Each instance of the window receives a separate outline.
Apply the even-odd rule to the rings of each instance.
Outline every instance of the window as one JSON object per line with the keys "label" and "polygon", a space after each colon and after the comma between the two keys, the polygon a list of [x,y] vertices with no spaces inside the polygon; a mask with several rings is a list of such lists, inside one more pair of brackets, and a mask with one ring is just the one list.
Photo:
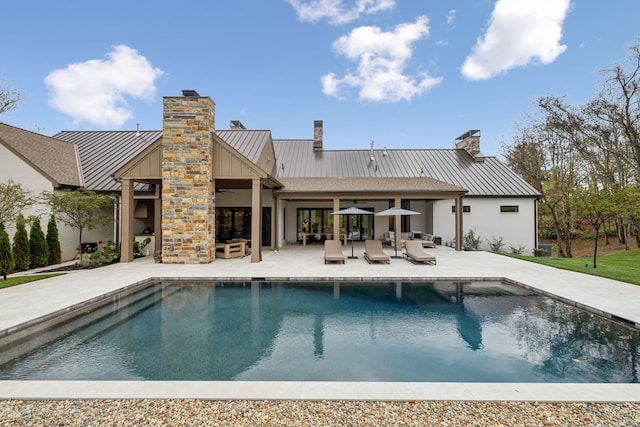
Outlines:
{"label": "window", "polygon": [[[463,213],[470,213],[471,210],[469,205],[463,205]],[[455,213],[456,211],[456,206],[454,205],[452,205],[451,210],[452,213]]]}
{"label": "window", "polygon": [[519,206],[517,205],[501,205],[500,208],[500,212],[503,213],[518,213],[519,211]]}

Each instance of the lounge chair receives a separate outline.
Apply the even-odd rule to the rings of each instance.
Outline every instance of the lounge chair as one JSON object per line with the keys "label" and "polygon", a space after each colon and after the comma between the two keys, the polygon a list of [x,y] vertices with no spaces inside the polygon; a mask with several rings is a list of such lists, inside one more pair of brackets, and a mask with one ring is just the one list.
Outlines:
{"label": "lounge chair", "polygon": [[434,234],[420,233],[419,236],[419,240],[417,240],[421,242],[423,248],[436,248],[436,244],[434,240]]}
{"label": "lounge chair", "polygon": [[418,240],[409,240],[405,242],[405,251],[404,255],[406,259],[416,264],[420,263],[431,264],[436,264],[436,257],[425,252],[423,248],[422,243]]}
{"label": "lounge chair", "polygon": [[365,240],[365,249],[364,256],[368,263],[375,262],[381,262],[390,263],[390,257],[383,251],[382,242],[379,240]]}
{"label": "lounge chair", "polygon": [[324,261],[326,265],[328,261],[329,262],[340,262],[345,263],[345,257],[342,251],[341,242],[340,240],[325,240],[324,245]]}

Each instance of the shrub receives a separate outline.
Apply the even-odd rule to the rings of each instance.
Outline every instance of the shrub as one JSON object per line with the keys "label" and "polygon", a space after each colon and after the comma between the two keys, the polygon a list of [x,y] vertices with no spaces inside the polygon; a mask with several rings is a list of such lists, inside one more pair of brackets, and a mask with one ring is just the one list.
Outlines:
{"label": "shrub", "polygon": [[30,260],[30,267],[33,268],[46,266],[48,264],[49,254],[48,246],[43,232],[41,226],[39,218],[35,218],[32,223],[30,231],[30,235],[29,239],[31,259]]}
{"label": "shrub", "polygon": [[48,264],[57,264],[61,262],[61,248],[56,220],[54,215],[52,215],[49,220],[47,227],[47,231],[46,238],[47,244],[49,251],[49,257]]}
{"label": "shrub", "polygon": [[523,252],[525,248],[525,246],[523,245],[519,245],[517,248],[512,245],[510,245],[510,253],[515,254],[521,255]]}
{"label": "shrub", "polygon": [[492,236],[492,239],[488,242],[490,249],[491,252],[501,252],[504,245],[503,241],[503,237],[501,237],[501,236],[497,238],[494,236]]}
{"label": "shrub", "polygon": [[90,262],[97,263],[106,263],[108,264],[116,262],[120,259],[120,247],[114,242],[110,239],[107,238],[103,244],[103,242],[99,242],[102,246],[92,253],[89,257]]}
{"label": "shrub", "polygon": [[482,239],[478,236],[476,236],[474,230],[469,230],[463,237],[463,249],[466,251],[478,251],[480,248],[480,244],[482,243]]}
{"label": "shrub", "polygon": [[20,271],[29,269],[31,256],[30,255],[30,248],[28,235],[26,229],[24,215],[19,214],[16,221],[16,231],[13,240],[13,253],[15,264],[15,268]]}
{"label": "shrub", "polygon": [[1,274],[6,281],[6,275],[12,271],[15,267],[14,260],[9,237],[4,227],[4,223],[0,222],[0,276]]}
{"label": "shrub", "polygon": [[142,242],[134,241],[133,244],[133,253],[134,257],[140,257],[145,256],[143,252],[147,245],[151,242],[151,238],[150,237],[146,237]]}
{"label": "shrub", "polygon": [[536,257],[542,257],[546,255],[547,251],[544,249],[538,248],[534,248],[532,251],[533,255]]}

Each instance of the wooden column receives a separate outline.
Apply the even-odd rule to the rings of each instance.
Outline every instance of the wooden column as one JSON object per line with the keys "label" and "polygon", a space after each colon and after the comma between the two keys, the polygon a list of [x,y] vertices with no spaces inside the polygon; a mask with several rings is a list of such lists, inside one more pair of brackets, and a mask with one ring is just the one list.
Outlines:
{"label": "wooden column", "polygon": [[273,207],[272,222],[273,226],[272,239],[272,246],[274,250],[278,250],[280,247],[280,235],[279,237],[280,229],[279,223],[280,217],[280,200],[274,196],[273,199],[273,203],[274,209]]}
{"label": "wooden column", "polygon": [[251,262],[261,262],[262,259],[261,254],[262,247],[261,246],[261,217],[262,211],[261,200],[262,188],[260,178],[252,179],[252,208],[251,231]]}
{"label": "wooden column", "polygon": [[[333,238],[341,241],[340,230],[340,215],[332,215],[333,217]],[[334,198],[333,201],[333,212],[336,212],[340,210],[340,199],[338,198]]]}
{"label": "wooden column", "polygon": [[160,197],[159,197],[154,200],[154,224],[153,228],[154,232],[154,247],[156,251],[161,251],[162,247],[162,201]]}
{"label": "wooden column", "polygon": [[[401,243],[401,216],[397,214],[394,218],[395,222],[394,228],[395,228],[395,247],[396,251],[398,249],[402,250]],[[398,208],[401,208],[401,199],[396,197],[394,201],[394,206]]]}
{"label": "wooden column", "polygon": [[121,236],[121,262],[129,262],[133,261],[133,245],[134,201],[133,197],[134,193],[133,180],[128,178],[122,178],[122,213]]}
{"label": "wooden column", "polygon": [[463,230],[463,204],[462,200],[464,199],[460,196],[455,199],[456,214],[455,215],[455,250],[460,251],[462,250]]}

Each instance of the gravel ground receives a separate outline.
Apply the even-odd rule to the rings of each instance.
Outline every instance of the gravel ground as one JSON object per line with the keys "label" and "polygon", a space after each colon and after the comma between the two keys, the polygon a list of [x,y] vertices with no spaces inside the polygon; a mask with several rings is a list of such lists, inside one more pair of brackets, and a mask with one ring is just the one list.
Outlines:
{"label": "gravel ground", "polygon": [[398,426],[622,426],[640,426],[640,403],[613,404],[609,403],[562,403],[411,401],[407,402],[355,401],[217,401],[195,400],[82,400],[36,401],[8,400],[0,401],[0,426],[169,426]]}

